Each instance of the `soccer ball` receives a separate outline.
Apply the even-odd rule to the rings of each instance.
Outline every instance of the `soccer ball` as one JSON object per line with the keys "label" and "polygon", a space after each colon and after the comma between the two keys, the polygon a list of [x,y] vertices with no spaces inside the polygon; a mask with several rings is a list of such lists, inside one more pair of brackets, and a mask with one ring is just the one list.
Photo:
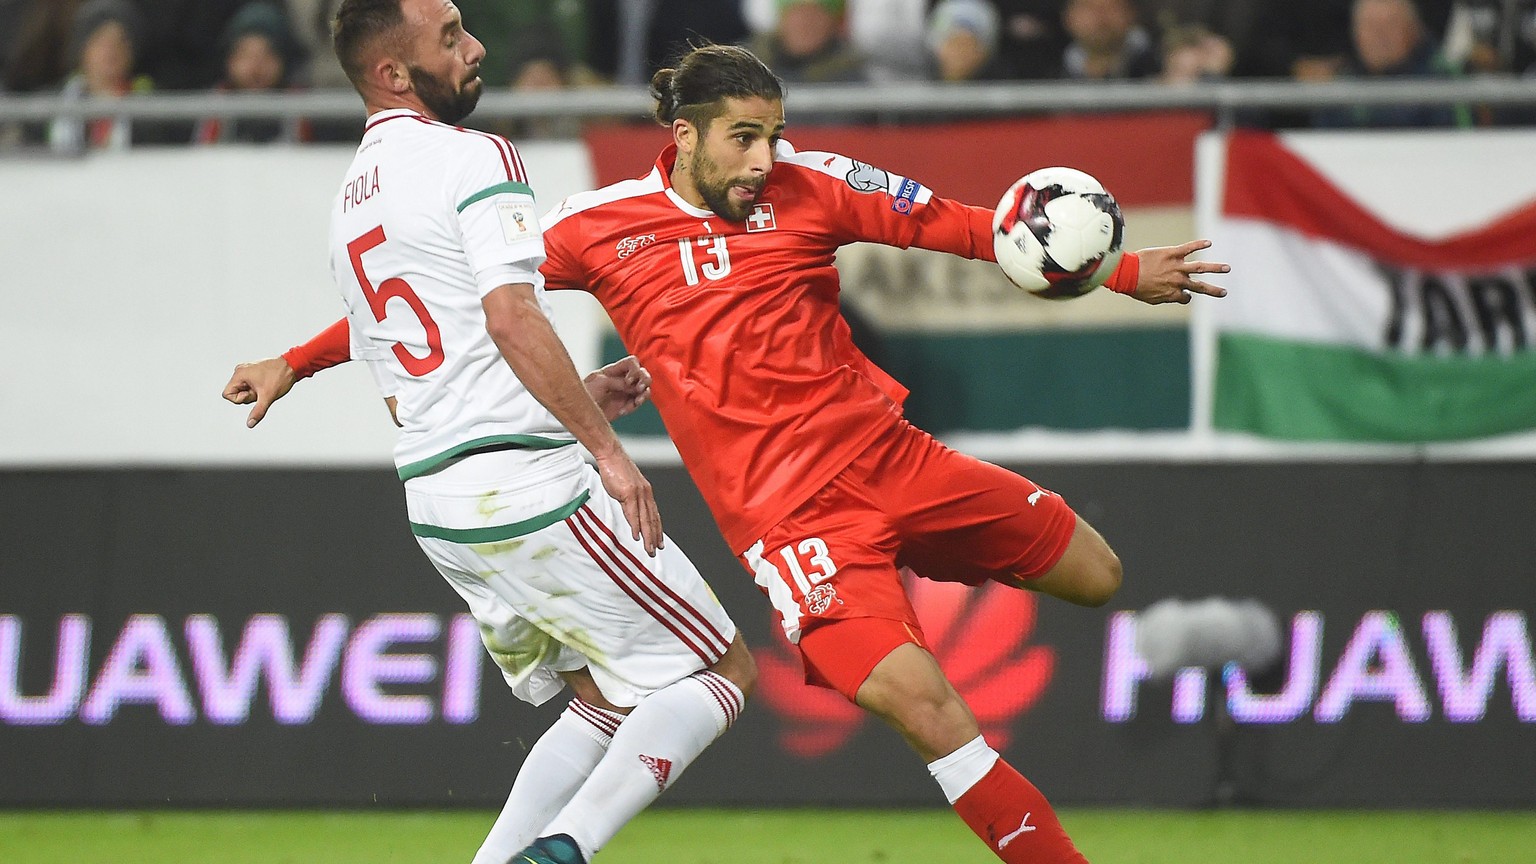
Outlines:
{"label": "soccer ball", "polygon": [[1087,293],[1105,282],[1116,268],[1123,254],[1124,219],[1116,202],[1099,181],[1085,172],[1065,167],[1050,167],[1031,172],[1012,184],[995,209],[993,223],[995,253],[1002,270],[1015,285],[1041,298],[1068,299]]}

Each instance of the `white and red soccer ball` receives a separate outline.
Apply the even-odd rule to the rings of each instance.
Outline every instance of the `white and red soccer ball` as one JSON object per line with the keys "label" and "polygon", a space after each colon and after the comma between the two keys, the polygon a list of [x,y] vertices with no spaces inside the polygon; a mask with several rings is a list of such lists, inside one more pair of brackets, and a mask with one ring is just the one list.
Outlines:
{"label": "white and red soccer ball", "polygon": [[1031,172],[1012,184],[995,209],[993,221],[994,247],[998,261],[1006,276],[1020,288],[1047,299],[1069,299],[1086,293],[1103,284],[1116,269],[1123,253],[1124,220],[1117,203],[1100,182],[1086,172],[1064,167],[1050,167]]}

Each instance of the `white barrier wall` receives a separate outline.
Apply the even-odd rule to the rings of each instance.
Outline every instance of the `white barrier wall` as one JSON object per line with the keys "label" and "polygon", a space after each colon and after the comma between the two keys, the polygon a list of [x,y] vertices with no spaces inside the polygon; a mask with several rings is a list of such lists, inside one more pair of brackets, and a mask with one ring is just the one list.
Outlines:
{"label": "white barrier wall", "polygon": [[[330,280],[326,243],[329,204],[353,152],[351,147],[260,148],[224,147],[94,155],[82,160],[0,159],[0,341],[8,358],[0,375],[0,466],[107,464],[388,464],[395,432],[365,370],[345,367],[305,383],[255,431],[244,428],[244,412],[218,398],[235,363],[280,353],[339,317],[342,305]],[[542,210],[593,184],[586,148],[573,142],[521,146]],[[588,296],[556,296],[558,325],[581,369],[596,362],[601,310]]]}

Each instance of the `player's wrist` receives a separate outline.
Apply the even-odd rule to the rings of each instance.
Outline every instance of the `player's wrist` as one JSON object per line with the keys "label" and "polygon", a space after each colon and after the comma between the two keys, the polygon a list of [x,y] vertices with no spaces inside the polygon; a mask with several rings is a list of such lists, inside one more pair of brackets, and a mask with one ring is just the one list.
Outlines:
{"label": "player's wrist", "polygon": [[1138,253],[1131,251],[1125,251],[1116,269],[1105,283],[1105,287],[1116,293],[1134,295],[1138,285],[1140,269],[1140,259]]}
{"label": "player's wrist", "polygon": [[282,361],[295,383],[299,380],[310,377],[319,370],[314,364],[312,355],[305,351],[303,346],[295,346],[275,359]]}

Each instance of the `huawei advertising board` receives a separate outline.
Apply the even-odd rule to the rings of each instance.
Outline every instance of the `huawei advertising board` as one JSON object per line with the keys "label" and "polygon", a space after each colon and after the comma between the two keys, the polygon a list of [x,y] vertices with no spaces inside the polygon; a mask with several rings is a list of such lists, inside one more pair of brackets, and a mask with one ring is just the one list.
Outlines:
{"label": "huawei advertising board", "polygon": [[[977,590],[911,578],[908,587],[932,649],[975,712],[990,743],[1062,803],[1532,806],[1536,797],[1536,687],[1531,634],[1536,607],[1535,464],[1376,463],[1012,465],[1060,494],[1108,537],[1125,563],[1125,587],[1106,609],[1082,609],[997,585]],[[405,523],[398,483],[387,470],[38,471],[8,471],[0,488],[4,532],[0,602],[0,802],[14,806],[498,805],[527,750],[564,701],[535,710],[512,698],[480,645],[476,626],[415,547]],[[744,631],[761,667],[758,689],[741,721],[691,768],[664,801],[727,804],[942,804],[929,776],[896,735],[834,694],[803,685],[799,661],[681,469],[651,469],[670,535],[693,557]],[[1191,666],[1158,676],[1136,645],[1144,610],[1160,599],[1252,600],[1268,612],[1279,636],[1278,660],[1260,671],[1233,665]]]}

